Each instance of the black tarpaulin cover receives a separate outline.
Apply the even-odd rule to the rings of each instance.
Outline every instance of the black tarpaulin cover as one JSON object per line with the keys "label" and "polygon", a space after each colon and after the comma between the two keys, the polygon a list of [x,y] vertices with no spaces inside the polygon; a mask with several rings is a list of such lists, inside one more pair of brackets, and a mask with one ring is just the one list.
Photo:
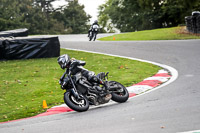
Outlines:
{"label": "black tarpaulin cover", "polygon": [[1,31],[0,33],[0,37],[11,37],[9,36],[16,37],[24,37],[28,36],[28,29],[26,28],[22,29],[18,29],[6,31]]}
{"label": "black tarpaulin cover", "polygon": [[43,38],[25,39],[20,39],[6,40],[0,41],[0,59],[12,60],[13,59],[26,59],[37,58],[41,58],[58,57],[60,54],[60,44],[58,38],[59,37],[52,37],[50,38]]}

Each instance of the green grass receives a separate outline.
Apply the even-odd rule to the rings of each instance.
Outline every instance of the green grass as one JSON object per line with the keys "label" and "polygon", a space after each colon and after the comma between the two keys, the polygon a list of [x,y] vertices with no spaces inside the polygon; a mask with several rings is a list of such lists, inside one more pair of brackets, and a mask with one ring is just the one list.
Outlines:
{"label": "green grass", "polygon": [[[185,27],[174,27],[172,28],[166,28],[150,30],[147,30],[135,32],[126,33],[118,34],[111,36],[106,37],[98,39],[99,40],[104,41],[129,41],[146,40],[174,40],[191,39],[200,39],[200,35],[198,34],[199,35],[188,33],[185,29]],[[114,39],[115,37],[115,40]]]}
{"label": "green grass", "polygon": [[[47,110],[42,108],[42,103],[45,99],[49,108],[53,106],[58,105],[64,103],[63,99],[63,95],[64,91],[60,87],[58,82],[64,71],[59,66],[57,63],[57,58],[48,58],[46,59],[38,59],[20,60],[4,61],[0,62],[0,122],[34,116],[38,114],[46,111]],[[61,49],[61,54],[68,53],[71,57],[75,57],[77,59],[86,61],[86,65],[85,68],[92,70],[96,73],[110,71],[109,80],[114,80],[118,81],[126,86],[129,86],[133,84],[141,81],[145,78],[153,75],[158,72],[161,68],[157,66],[150,64],[117,57],[108,56],[83,52],[66,50]]]}

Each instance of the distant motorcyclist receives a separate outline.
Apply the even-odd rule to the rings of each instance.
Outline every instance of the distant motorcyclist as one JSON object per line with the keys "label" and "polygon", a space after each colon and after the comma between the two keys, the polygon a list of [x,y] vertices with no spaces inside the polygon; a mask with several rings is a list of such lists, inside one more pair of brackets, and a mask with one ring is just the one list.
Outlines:
{"label": "distant motorcyclist", "polygon": [[97,25],[99,28],[98,20],[95,20],[93,24],[91,26],[88,32],[88,38],[90,34],[90,33],[92,30],[94,25]]}

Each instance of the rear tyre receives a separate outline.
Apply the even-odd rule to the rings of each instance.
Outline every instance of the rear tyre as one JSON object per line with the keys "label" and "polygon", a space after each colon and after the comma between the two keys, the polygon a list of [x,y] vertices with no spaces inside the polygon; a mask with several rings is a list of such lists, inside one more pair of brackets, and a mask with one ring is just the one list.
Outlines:
{"label": "rear tyre", "polygon": [[89,103],[85,96],[81,95],[79,95],[80,97],[80,99],[77,99],[76,96],[75,98],[71,92],[66,92],[64,95],[64,100],[66,104],[67,105],[72,109],[79,112],[87,111],[89,108]]}
{"label": "rear tyre", "polygon": [[109,86],[116,86],[116,90],[115,88],[112,93],[110,94],[112,94],[112,98],[110,98],[114,101],[121,103],[126,102],[128,100],[129,96],[128,90],[125,88],[127,87],[125,87],[121,84],[115,81],[109,81]]}

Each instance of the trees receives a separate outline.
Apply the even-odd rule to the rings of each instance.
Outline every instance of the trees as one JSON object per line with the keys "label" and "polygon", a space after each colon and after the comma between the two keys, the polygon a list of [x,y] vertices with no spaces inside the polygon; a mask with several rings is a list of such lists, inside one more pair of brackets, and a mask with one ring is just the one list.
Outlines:
{"label": "trees", "polygon": [[[31,4],[31,0],[24,1],[22,2],[22,0],[0,0],[0,30],[8,30],[18,28],[28,27],[30,25],[25,21],[25,17],[28,15],[27,13]],[[22,3],[20,3],[21,1]]]}
{"label": "trees", "polygon": [[29,28],[28,28],[30,33],[33,34],[59,34],[64,33],[64,27],[63,23],[53,18],[53,14],[52,14],[54,10],[51,4],[51,2],[56,1],[54,0],[35,0],[32,5],[31,9],[29,11],[28,15],[25,20],[30,24]]}
{"label": "trees", "polygon": [[67,6],[63,8],[62,14],[60,20],[61,21],[63,21],[64,25],[65,26],[68,33],[76,34],[81,33],[87,33],[87,32],[89,28],[90,27],[86,24],[88,23],[90,18],[91,18],[91,16],[86,14],[86,12],[84,10],[84,6],[79,4],[78,1],[79,0],[72,0],[74,1],[69,1]]}
{"label": "trees", "polygon": [[184,20],[185,16],[190,15],[193,10],[200,10],[200,1],[198,0],[107,0],[106,4],[100,6],[99,9],[99,21],[104,27],[109,24],[107,23],[113,23],[113,25],[117,28],[121,30],[119,31],[126,32],[133,31],[150,29],[166,27],[176,26],[179,24],[185,23]]}
{"label": "trees", "polygon": [[[21,28],[28,28],[30,34],[53,34],[74,33],[86,33],[88,29],[87,28],[87,23],[89,20],[90,16],[86,14],[84,10],[84,6],[79,5],[78,0],[71,1],[67,0],[65,0],[69,3],[65,6],[58,8],[57,9],[53,8],[52,3],[56,0],[0,0],[0,31]],[[68,29],[67,31],[65,30]]]}
{"label": "trees", "polygon": [[200,10],[200,1],[196,0],[169,0],[167,1],[165,0],[165,4],[164,2],[162,8],[162,12],[163,18],[164,20],[168,27],[169,26],[177,26],[179,24],[184,24],[185,22],[184,18],[189,15],[190,16],[192,12],[192,11],[199,10]]}

